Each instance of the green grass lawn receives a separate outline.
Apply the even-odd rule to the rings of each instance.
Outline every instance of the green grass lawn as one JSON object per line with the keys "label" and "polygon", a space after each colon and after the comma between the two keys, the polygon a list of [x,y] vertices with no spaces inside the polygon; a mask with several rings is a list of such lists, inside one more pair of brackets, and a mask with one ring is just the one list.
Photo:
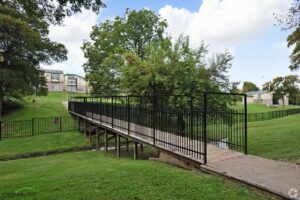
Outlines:
{"label": "green grass lawn", "polygon": [[0,199],[39,199],[48,200],[57,199],[70,200],[89,199],[89,200],[98,199],[168,199],[172,200],[177,199],[249,199],[264,199],[268,197],[248,187],[231,182],[222,178],[206,174],[189,171],[174,167],[154,161],[142,160],[135,161],[127,158],[116,158],[110,154],[106,155],[102,152],[86,152],[68,153],[43,157],[0,162]]}
{"label": "green grass lawn", "polygon": [[[295,106],[289,105],[290,106],[285,106],[285,108],[281,107],[283,106],[278,106],[270,107],[266,105],[260,104],[247,104],[247,109],[248,113],[257,113],[273,111],[287,109],[299,108],[299,106]],[[240,103],[235,104],[237,105],[232,106],[233,108],[238,109],[244,109],[244,105]]]}
{"label": "green grass lawn", "polygon": [[36,103],[32,103],[32,96],[24,97],[23,102],[23,108],[20,109],[8,114],[3,116],[4,121],[5,120],[21,120],[34,118],[43,117],[69,116],[68,112],[63,106],[62,102],[67,101],[67,93],[61,92],[49,92],[47,96],[43,96],[37,97],[37,99]]}
{"label": "green grass lawn", "polygon": [[300,114],[290,116],[267,121],[253,122],[248,123],[248,145],[249,153],[254,155],[261,156],[267,158],[288,161],[298,163],[300,163]]}
{"label": "green grass lawn", "polygon": [[79,132],[63,132],[61,133],[53,133],[42,135],[30,137],[21,138],[9,140],[4,140],[0,141],[0,158],[3,157],[11,156],[22,153],[29,153],[53,150],[65,148],[78,147],[82,147],[87,145],[87,139],[82,136]]}

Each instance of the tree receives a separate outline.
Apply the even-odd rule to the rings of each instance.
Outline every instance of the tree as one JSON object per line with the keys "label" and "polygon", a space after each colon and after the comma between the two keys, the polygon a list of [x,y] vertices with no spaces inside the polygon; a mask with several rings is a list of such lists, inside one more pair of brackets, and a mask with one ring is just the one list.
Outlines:
{"label": "tree", "polygon": [[253,91],[259,91],[259,87],[255,84],[251,82],[247,81],[246,80],[243,84],[242,92],[245,93]]}
{"label": "tree", "polygon": [[26,1],[20,0],[2,0],[0,3],[0,51],[1,55],[0,66],[0,121],[3,101],[13,97],[20,98],[22,95],[36,92],[37,94],[42,92],[45,81],[38,68],[41,63],[49,64],[53,62],[59,62],[66,59],[67,51],[63,45],[52,41],[48,37],[48,31],[49,23],[60,24],[64,17],[80,11],[80,7],[93,8],[96,12],[98,6],[102,5],[101,1],[84,1],[59,0],[56,2],[49,0],[40,0],[42,1],[30,0]]}
{"label": "tree", "polygon": [[296,75],[287,75],[289,76],[281,77],[277,77],[272,80],[273,81],[268,82],[263,85],[263,90],[271,90],[269,91],[273,92],[273,98],[276,102],[277,101],[282,98],[286,95],[289,95],[289,98],[293,100],[291,101],[296,101],[298,92],[299,90],[298,85],[300,82],[300,80],[298,76]]}
{"label": "tree", "polygon": [[103,23],[93,27],[90,37],[92,42],[85,41],[82,48],[87,61],[84,65],[86,76],[90,83],[93,89],[93,93],[108,95],[120,92],[119,79],[121,66],[124,65],[124,61],[123,55],[130,52],[138,56],[142,60],[146,59],[145,57],[148,45],[163,40],[163,34],[166,27],[166,22],[162,20],[152,11],[144,9],[139,11],[126,11],[125,16],[121,17],[117,16],[114,20],[108,20]]}
{"label": "tree", "polygon": [[288,47],[295,45],[295,46],[290,57],[291,61],[291,65],[288,67],[292,70],[296,70],[299,69],[300,65],[300,26],[299,28],[300,20],[300,1],[298,0],[294,0],[294,1],[288,13],[284,15],[276,15],[276,17],[283,30],[287,30],[295,28],[295,30],[287,37]]}

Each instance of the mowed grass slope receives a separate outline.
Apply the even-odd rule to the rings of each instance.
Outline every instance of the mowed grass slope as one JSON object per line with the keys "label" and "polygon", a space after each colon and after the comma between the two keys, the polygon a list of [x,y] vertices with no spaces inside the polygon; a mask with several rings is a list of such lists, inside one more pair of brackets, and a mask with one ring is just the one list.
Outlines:
{"label": "mowed grass slope", "polygon": [[249,153],[254,155],[261,156],[267,158],[288,161],[298,163],[300,163],[300,114],[290,116],[266,121],[252,122],[248,123],[248,145]]}
{"label": "mowed grass slope", "polygon": [[62,102],[67,101],[67,93],[61,92],[49,92],[47,96],[41,96],[37,97],[36,103],[32,103],[32,97],[30,96],[24,98],[23,101],[23,108],[20,109],[8,114],[3,116],[4,121],[5,120],[22,120],[34,118],[45,117],[67,116],[69,115],[67,110],[63,106]]}
{"label": "mowed grass slope", "polygon": [[19,154],[39,152],[43,152],[51,150],[64,149],[75,147],[83,147],[88,145],[88,140],[77,131],[73,132],[69,132],[53,133],[43,135],[7,140],[2,140],[0,143],[0,158],[4,157],[13,156]]}
{"label": "mowed grass slope", "polygon": [[166,200],[183,199],[238,199],[264,199],[267,197],[249,188],[212,175],[192,172],[152,161],[142,160],[135,161],[130,159],[122,158],[118,159],[111,155],[107,155],[97,152],[80,152],[76,153],[69,153],[51,156],[11,161],[0,162],[0,199],[20,199],[24,200],[29,199],[39,199],[48,200],[56,199],[71,200],[87,199],[91,200],[95,199],[162,199]]}
{"label": "mowed grass slope", "polygon": [[[259,113],[272,111],[283,110],[297,108],[299,108],[299,106],[292,106],[294,105],[285,106],[284,108],[281,106],[270,107],[266,105],[262,104],[247,104],[247,109],[248,113]],[[244,104],[238,103],[236,105],[232,106],[233,108],[238,109],[244,109]]]}

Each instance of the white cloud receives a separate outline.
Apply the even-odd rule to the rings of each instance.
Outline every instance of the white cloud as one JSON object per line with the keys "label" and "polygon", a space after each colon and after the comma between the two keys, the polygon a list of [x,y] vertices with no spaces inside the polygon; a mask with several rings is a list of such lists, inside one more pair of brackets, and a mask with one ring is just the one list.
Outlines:
{"label": "white cloud", "polygon": [[178,8],[167,5],[159,10],[159,14],[166,19],[169,25],[168,32],[170,35],[176,38],[181,34],[190,36],[191,45],[196,46],[200,44],[202,40],[211,44],[212,48],[217,49],[221,46],[231,48],[233,46],[252,39],[259,35],[265,30],[273,26],[275,19],[273,15],[274,12],[281,13],[286,11],[290,6],[291,0],[203,0],[202,4],[197,12],[190,12],[189,10],[182,8]]}
{"label": "white cloud", "polygon": [[49,36],[51,40],[59,42],[64,44],[68,51],[68,60],[64,62],[60,63],[55,63],[50,66],[42,66],[43,68],[58,69],[62,70],[66,73],[75,73],[80,75],[84,75],[84,72],[82,66],[85,60],[82,50],[79,48],[83,45],[83,40],[89,38],[89,34],[91,30],[91,27],[97,23],[97,15],[93,12],[88,10],[84,10],[80,13],[78,13],[70,17],[65,18],[63,26],[57,26],[51,25],[49,29]]}

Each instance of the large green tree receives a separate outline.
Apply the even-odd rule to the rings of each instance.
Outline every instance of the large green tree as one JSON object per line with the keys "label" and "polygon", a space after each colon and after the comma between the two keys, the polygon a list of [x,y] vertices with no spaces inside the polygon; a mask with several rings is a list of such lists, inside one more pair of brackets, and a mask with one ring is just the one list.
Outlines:
{"label": "large green tree", "polygon": [[285,30],[296,29],[287,37],[288,47],[294,46],[294,48],[291,55],[290,54],[291,65],[288,67],[292,70],[296,70],[300,68],[300,26],[299,28],[300,22],[300,1],[298,0],[294,0],[288,13],[284,15],[276,15],[276,17],[283,30]]}
{"label": "large green tree", "polygon": [[298,84],[300,83],[300,80],[298,76],[296,75],[287,75],[289,76],[281,77],[277,77],[272,80],[273,81],[266,82],[263,86],[263,90],[269,91],[273,92],[273,99],[276,101],[282,98],[286,95],[289,95],[289,100],[290,98],[291,103],[296,104],[298,98],[299,90]]}
{"label": "large green tree", "polygon": [[129,11],[128,9],[123,17],[118,16],[113,20],[108,20],[98,25],[93,27],[90,37],[92,42],[85,41],[82,48],[87,61],[84,65],[86,75],[92,87],[94,93],[107,95],[111,94],[115,94],[120,92],[119,82],[121,66],[124,64],[123,54],[131,52],[144,61],[148,45],[163,40],[163,34],[166,27],[166,22],[155,15],[155,13],[149,10],[144,9],[139,11]]}
{"label": "large green tree", "polygon": [[41,63],[49,64],[53,62],[59,62],[65,60],[67,52],[63,44],[51,41],[48,37],[50,23],[56,24],[60,24],[64,17],[80,11],[80,8],[91,8],[96,12],[103,5],[101,1],[61,0],[54,2],[50,0],[0,0],[0,7],[0,81],[0,118],[1,120],[2,103],[7,99],[13,97],[19,97],[25,94],[36,92],[41,92],[40,89],[46,83],[38,68]]}
{"label": "large green tree", "polygon": [[229,52],[221,53],[208,58],[206,45],[202,44],[199,48],[193,49],[190,46],[188,37],[181,37],[174,43],[167,35],[165,31],[168,24],[152,11],[143,9],[139,11],[126,11],[125,16],[106,21],[94,27],[90,35],[91,41],[84,42],[83,49],[87,61],[84,65],[87,78],[91,84],[93,89],[93,93],[108,95],[121,93],[125,94],[192,94],[196,91],[215,90],[230,91],[231,85],[227,75],[227,71],[231,66],[232,57]]}
{"label": "large green tree", "polygon": [[173,45],[168,38],[161,43],[157,43],[148,47],[149,49],[146,55],[147,59],[143,60],[133,53],[129,53],[125,54],[126,64],[121,67],[121,88],[126,94],[137,95],[180,95],[188,97],[186,98],[179,98],[171,97],[172,106],[180,108],[189,107],[190,96],[196,97],[194,103],[196,103],[200,106],[202,94],[206,91],[230,91],[232,85],[229,81],[226,75],[227,70],[231,67],[230,63],[232,56],[227,52],[215,55],[211,59],[207,59],[207,46],[203,44],[198,49],[193,49],[190,47],[188,37],[180,37]]}
{"label": "large green tree", "polygon": [[254,83],[247,81],[246,81],[243,83],[242,92],[245,93],[253,91],[258,91],[259,89],[259,87]]}

